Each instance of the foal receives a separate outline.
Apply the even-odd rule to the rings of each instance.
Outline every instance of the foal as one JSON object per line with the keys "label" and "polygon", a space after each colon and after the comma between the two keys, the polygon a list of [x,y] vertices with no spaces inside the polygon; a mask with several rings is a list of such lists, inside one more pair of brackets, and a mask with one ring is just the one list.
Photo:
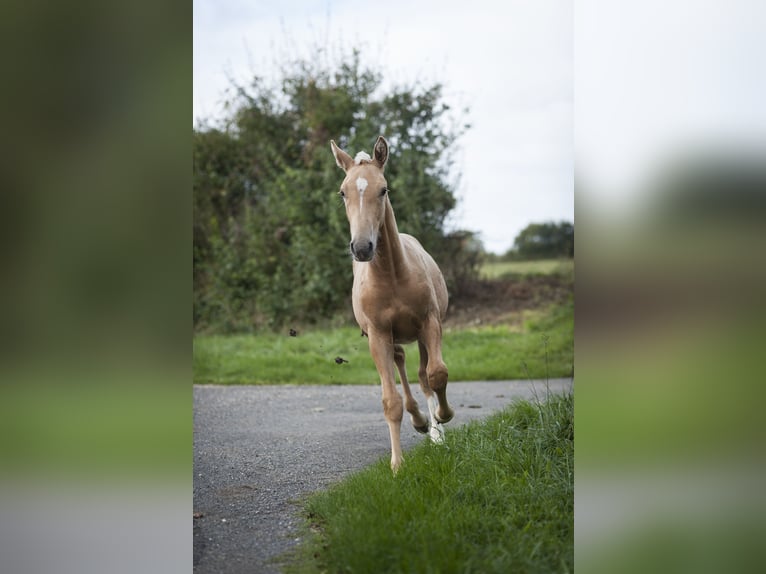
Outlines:
{"label": "foal", "polygon": [[[337,164],[347,173],[340,189],[350,226],[354,279],[352,297],[354,315],[364,334],[368,335],[370,352],[381,378],[383,411],[389,427],[391,443],[391,469],[396,472],[402,462],[400,430],[404,407],[410,414],[413,425],[419,432],[428,433],[434,442],[443,442],[443,424],[451,420],[454,414],[447,401],[446,392],[448,371],[441,354],[442,325],[448,303],[446,284],[436,263],[415,238],[398,231],[383,172],[388,156],[388,142],[381,136],[376,139],[372,158],[364,152],[359,152],[354,159],[331,140],[331,148]],[[429,419],[425,418],[412,395],[405,370],[405,354],[402,344],[417,341],[420,355],[418,378],[428,403]],[[396,388],[395,367],[398,371],[406,399],[404,403]]]}

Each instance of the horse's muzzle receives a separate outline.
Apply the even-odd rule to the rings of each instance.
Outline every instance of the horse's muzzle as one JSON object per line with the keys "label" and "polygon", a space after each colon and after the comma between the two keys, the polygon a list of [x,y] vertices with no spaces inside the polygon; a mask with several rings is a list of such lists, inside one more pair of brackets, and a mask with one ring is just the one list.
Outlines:
{"label": "horse's muzzle", "polygon": [[368,262],[372,260],[375,252],[373,243],[370,241],[350,241],[350,251],[355,260],[361,262]]}

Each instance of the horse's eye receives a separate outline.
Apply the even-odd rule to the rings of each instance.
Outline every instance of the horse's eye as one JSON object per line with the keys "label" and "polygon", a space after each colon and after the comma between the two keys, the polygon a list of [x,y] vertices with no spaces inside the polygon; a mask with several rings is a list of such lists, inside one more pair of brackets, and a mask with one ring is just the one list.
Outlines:
{"label": "horse's eye", "polygon": [[345,193],[342,189],[341,191],[340,189],[339,194],[342,198],[346,198]]}
{"label": "horse's eye", "polygon": [[381,197],[385,196],[388,191],[388,189],[384,187],[384,188],[381,189],[380,193],[380,197]]}

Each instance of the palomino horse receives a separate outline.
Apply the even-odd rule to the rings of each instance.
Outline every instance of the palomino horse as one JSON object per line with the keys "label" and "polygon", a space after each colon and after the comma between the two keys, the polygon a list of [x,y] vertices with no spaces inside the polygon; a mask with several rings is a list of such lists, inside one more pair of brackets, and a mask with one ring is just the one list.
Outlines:
{"label": "palomino horse", "polygon": [[[410,414],[413,425],[419,432],[428,433],[434,442],[442,442],[444,430],[441,424],[450,421],[454,414],[447,401],[446,392],[448,371],[441,354],[442,326],[448,303],[446,284],[436,263],[415,238],[398,231],[383,172],[388,156],[388,142],[380,135],[374,146],[373,158],[364,152],[359,152],[354,159],[331,141],[331,146],[336,162],[347,174],[340,188],[350,226],[354,279],[352,297],[354,315],[363,333],[368,336],[370,352],[381,378],[383,411],[389,427],[391,443],[391,469],[396,472],[402,462],[400,430],[404,406]],[[421,388],[426,395],[430,418],[426,419],[412,395],[405,370],[405,354],[402,344],[418,341],[420,360],[418,375]],[[406,400],[404,404],[396,388],[395,365],[399,373]]]}

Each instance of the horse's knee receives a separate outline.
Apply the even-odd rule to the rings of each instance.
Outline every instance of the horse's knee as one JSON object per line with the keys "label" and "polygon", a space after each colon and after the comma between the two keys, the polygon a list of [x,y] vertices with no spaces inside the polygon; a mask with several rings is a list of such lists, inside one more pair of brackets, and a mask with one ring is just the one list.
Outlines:
{"label": "horse's knee", "polygon": [[430,388],[434,391],[440,391],[446,387],[448,379],[448,371],[446,366],[443,363],[433,368],[428,370],[428,381]]}
{"label": "horse's knee", "polygon": [[400,395],[398,393],[391,397],[387,397],[382,400],[384,415],[387,420],[396,422],[400,422],[403,417],[403,401]]}

